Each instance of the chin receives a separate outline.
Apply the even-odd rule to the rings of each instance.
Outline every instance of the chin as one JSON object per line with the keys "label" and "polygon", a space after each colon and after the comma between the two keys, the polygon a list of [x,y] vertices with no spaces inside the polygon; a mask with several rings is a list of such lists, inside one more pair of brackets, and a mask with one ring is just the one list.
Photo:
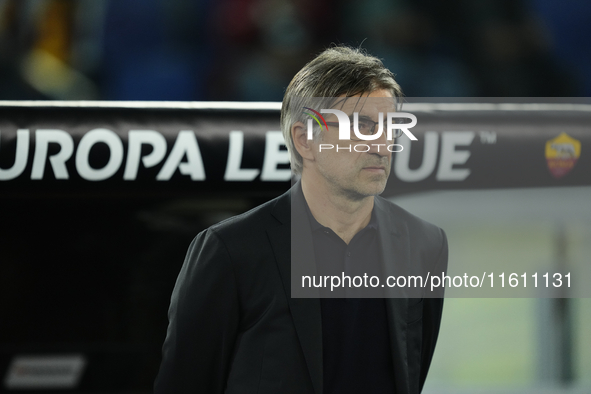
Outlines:
{"label": "chin", "polygon": [[381,176],[376,179],[369,181],[368,184],[363,187],[367,192],[368,195],[378,195],[382,193],[385,189],[387,181],[387,176]]}
{"label": "chin", "polygon": [[375,196],[379,195],[385,190],[386,182],[376,182],[375,184],[371,185],[367,185],[366,187],[358,188],[354,191],[361,197],[359,198],[364,198],[370,196]]}

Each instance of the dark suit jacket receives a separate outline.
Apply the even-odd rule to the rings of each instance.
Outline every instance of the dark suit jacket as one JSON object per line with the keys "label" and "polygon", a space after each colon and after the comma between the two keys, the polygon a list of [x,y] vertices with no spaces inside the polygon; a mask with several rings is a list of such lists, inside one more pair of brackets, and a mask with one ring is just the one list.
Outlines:
{"label": "dark suit jacket", "polygon": [[[182,393],[224,393],[321,394],[323,386],[322,335],[320,301],[316,298],[291,298],[291,191],[248,212],[215,225],[197,235],[190,246],[171,298],[168,333],[163,346],[163,360],[155,385],[155,394]],[[443,301],[439,298],[388,298],[387,303],[390,338],[397,394],[415,394],[421,391],[432,357],[440,325]],[[383,256],[390,256],[396,264],[435,272],[445,270],[447,265],[447,239],[441,229],[418,218],[380,197],[376,197],[374,209],[378,209],[378,223],[380,230],[380,242]],[[303,249],[311,249],[312,245],[303,245]]]}

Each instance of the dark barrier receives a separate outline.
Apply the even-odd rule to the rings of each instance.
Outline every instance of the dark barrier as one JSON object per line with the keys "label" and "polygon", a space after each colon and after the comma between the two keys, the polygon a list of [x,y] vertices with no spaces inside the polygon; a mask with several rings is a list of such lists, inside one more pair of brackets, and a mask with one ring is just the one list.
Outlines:
{"label": "dark barrier", "polygon": [[[160,361],[160,350],[167,327],[166,313],[172,288],[189,242],[202,229],[229,216],[238,214],[287,190],[290,184],[288,158],[279,129],[279,103],[90,103],[0,102],[0,320],[0,392],[25,389],[38,392],[149,392]],[[591,107],[584,103],[531,105],[521,104],[408,103],[403,109],[416,115],[419,124],[412,129],[419,141],[398,140],[406,149],[394,155],[393,170],[385,195],[440,189],[590,185]]]}

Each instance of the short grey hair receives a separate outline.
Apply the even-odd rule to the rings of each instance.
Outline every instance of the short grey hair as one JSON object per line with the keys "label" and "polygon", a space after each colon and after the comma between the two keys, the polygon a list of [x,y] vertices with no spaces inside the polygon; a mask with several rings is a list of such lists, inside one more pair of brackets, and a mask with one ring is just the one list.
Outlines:
{"label": "short grey hair", "polygon": [[[303,167],[303,161],[301,156],[295,148],[291,133],[291,126],[298,121],[305,124],[305,115],[302,111],[303,98],[326,97],[328,102],[323,103],[323,108],[331,108],[333,99],[342,95],[349,97],[382,89],[390,90],[397,102],[403,95],[401,88],[394,78],[393,73],[384,66],[381,60],[368,54],[364,50],[345,46],[335,46],[325,50],[303,67],[293,78],[286,90],[282,104],[280,124],[290,157],[292,171],[296,174],[301,174]],[[319,135],[315,129],[314,136]]]}

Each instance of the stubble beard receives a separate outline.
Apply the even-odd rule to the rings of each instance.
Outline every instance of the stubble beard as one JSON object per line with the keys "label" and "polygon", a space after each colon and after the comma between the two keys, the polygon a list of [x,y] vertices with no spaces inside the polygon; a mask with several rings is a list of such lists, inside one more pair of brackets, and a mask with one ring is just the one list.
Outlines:
{"label": "stubble beard", "polygon": [[[348,179],[343,180],[334,175],[320,169],[320,171],[324,178],[328,181],[329,187],[334,194],[345,198],[350,201],[355,202],[360,201],[368,197],[380,195],[384,191],[390,171],[390,161],[387,162],[385,174],[369,174],[370,179],[366,180],[352,177]],[[356,173],[359,174],[363,171],[364,166],[358,169]]]}

